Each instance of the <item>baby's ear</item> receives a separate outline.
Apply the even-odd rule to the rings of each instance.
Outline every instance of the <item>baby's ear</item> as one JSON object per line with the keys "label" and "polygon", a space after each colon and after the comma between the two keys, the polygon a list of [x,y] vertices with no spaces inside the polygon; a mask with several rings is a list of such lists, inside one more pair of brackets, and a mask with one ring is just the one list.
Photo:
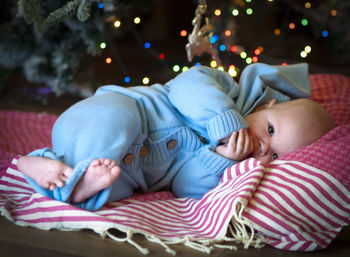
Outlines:
{"label": "baby's ear", "polygon": [[267,109],[272,107],[272,106],[276,104],[277,100],[276,102],[276,99],[273,99],[271,100],[265,104],[262,105],[257,107],[255,110],[255,111],[259,111],[263,109]]}
{"label": "baby's ear", "polygon": [[274,99],[270,100],[266,105],[265,103],[265,108],[270,108],[274,105],[275,105],[277,101],[275,100],[277,99]]}

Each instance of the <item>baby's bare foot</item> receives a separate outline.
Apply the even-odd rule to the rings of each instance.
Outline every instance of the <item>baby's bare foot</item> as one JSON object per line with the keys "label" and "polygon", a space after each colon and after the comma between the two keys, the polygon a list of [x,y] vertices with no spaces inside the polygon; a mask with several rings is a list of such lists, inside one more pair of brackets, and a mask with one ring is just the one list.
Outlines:
{"label": "baby's bare foot", "polygon": [[42,157],[36,156],[24,156],[20,157],[17,163],[18,170],[31,178],[40,186],[46,189],[54,190],[56,187],[62,187],[68,179],[72,172],[72,168],[60,161],[50,159]]}
{"label": "baby's bare foot", "polygon": [[102,159],[97,159],[91,162],[80,181],[78,183],[73,192],[71,197],[72,201],[78,203],[92,196],[98,192],[112,185],[114,181],[118,178],[121,170],[119,166],[117,166],[115,161],[109,159],[105,159],[101,158]]}

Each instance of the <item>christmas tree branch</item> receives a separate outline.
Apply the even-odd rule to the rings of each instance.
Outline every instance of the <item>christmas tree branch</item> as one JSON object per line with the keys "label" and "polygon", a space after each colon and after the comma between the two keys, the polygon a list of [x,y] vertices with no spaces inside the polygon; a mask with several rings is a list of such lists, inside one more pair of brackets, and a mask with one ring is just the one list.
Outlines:
{"label": "christmas tree branch", "polygon": [[37,31],[41,31],[43,30],[44,18],[45,11],[42,7],[43,1],[41,0],[21,0],[18,2],[19,8],[26,22],[29,24],[33,23]]}
{"label": "christmas tree branch", "polygon": [[48,27],[54,26],[60,23],[64,20],[71,17],[76,13],[79,20],[83,22],[87,20],[90,16],[91,8],[91,0],[73,0],[68,2],[62,7],[50,13],[46,19],[45,16],[45,11],[42,6],[43,6],[43,0],[20,0],[18,3],[23,16],[27,23],[33,23],[35,28],[39,33],[43,33]]}
{"label": "christmas tree branch", "polygon": [[69,18],[75,14],[73,13],[76,13],[78,7],[81,1],[82,0],[73,0],[67,3],[62,7],[49,14],[45,21],[45,28],[57,25],[63,21],[64,19]]}

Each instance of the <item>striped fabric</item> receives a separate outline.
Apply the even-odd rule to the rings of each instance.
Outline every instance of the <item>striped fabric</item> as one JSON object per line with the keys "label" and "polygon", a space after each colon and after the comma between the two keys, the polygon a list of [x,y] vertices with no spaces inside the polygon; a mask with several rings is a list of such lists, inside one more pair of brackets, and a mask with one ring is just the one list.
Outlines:
{"label": "striped fabric", "polygon": [[[2,215],[19,225],[31,226],[43,229],[57,229],[66,230],[91,229],[100,234],[109,234],[106,230],[114,228],[129,234],[137,232],[143,234],[152,240],[157,240],[164,243],[179,243],[190,244],[194,242],[203,243],[196,246],[208,251],[212,248],[205,246],[209,243],[224,240],[230,240],[226,236],[228,225],[232,217],[236,217],[235,222],[241,223],[242,228],[245,223],[240,215],[242,207],[246,206],[253,195],[263,175],[263,170],[253,170],[221,183],[218,187],[208,193],[201,199],[184,198],[176,199],[168,192],[161,192],[143,195],[135,195],[133,198],[107,205],[99,211],[91,212],[77,208],[65,203],[59,202],[36,193],[32,190],[16,167],[16,158],[12,163],[0,180],[0,208]],[[245,243],[253,241],[248,235],[244,237],[240,236],[236,233],[236,241]],[[247,165],[253,167],[256,161],[251,158]]]}
{"label": "striped fabric", "polygon": [[275,161],[265,168],[265,175],[253,197],[245,211],[243,216],[251,221],[255,230],[263,234],[268,240],[269,244],[280,249],[302,251],[310,251],[325,248],[344,226],[350,223],[350,123],[339,126],[311,145],[283,157],[279,161]]}
{"label": "striped fabric", "polygon": [[[133,244],[144,254],[147,250],[136,244],[131,238],[133,233],[143,233],[149,241],[160,243],[170,253],[175,253],[167,244],[180,243],[208,253],[219,239],[259,247],[262,242],[283,250],[311,251],[326,247],[337,234],[343,226],[350,223],[350,117],[348,109],[350,105],[350,79],[340,75],[324,75],[310,75],[313,97],[328,109],[339,126],[313,145],[301,149],[280,159],[265,167],[251,158],[226,170],[219,185],[199,200],[188,198],[177,199],[169,192],[159,192],[147,194],[136,194],[131,198],[105,206],[97,212],[90,212],[42,196],[33,191],[17,170],[16,163],[18,154],[26,154],[32,150],[50,145],[51,126],[57,117],[53,115],[6,111],[0,111],[0,213],[16,224],[44,229],[76,230],[83,229],[91,229],[97,233],[108,236],[119,241],[126,241]],[[111,227],[127,233],[126,238],[116,238],[110,231]],[[232,235],[231,239],[225,235],[228,229]]]}
{"label": "striped fabric", "polygon": [[312,251],[324,248],[333,240],[344,226],[350,223],[350,193],[342,184],[327,173],[299,162],[285,162],[278,161],[265,170],[265,174],[263,179],[253,198],[244,212],[243,216],[251,221],[254,228],[268,238],[268,244],[280,249],[300,251]]}
{"label": "striped fabric", "polygon": [[336,236],[342,227],[350,223],[350,192],[337,180],[327,173],[302,163],[293,161],[276,161],[268,167],[264,167],[258,162],[253,159],[249,159],[226,170],[224,175],[219,185],[199,200],[188,198],[176,199],[168,192],[160,192],[147,195],[136,195],[132,198],[111,204],[96,212],[89,212],[55,200],[41,196],[33,191],[16,169],[16,158],[0,180],[0,210],[3,215],[17,224],[45,229],[75,230],[88,228],[103,235],[108,234],[108,229],[115,228],[128,234],[137,232],[143,234],[148,238],[166,243],[185,243],[189,242],[208,243],[227,239],[226,234],[229,222],[233,221],[235,241],[248,245],[254,243],[252,234],[248,235],[244,225],[250,226],[265,237],[262,241],[275,247],[286,250],[309,251],[325,248]]}

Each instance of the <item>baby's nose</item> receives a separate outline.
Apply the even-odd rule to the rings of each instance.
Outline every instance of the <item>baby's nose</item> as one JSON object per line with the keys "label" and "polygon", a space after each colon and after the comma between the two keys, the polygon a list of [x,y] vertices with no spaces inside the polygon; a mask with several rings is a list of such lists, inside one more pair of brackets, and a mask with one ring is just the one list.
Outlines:
{"label": "baby's nose", "polygon": [[268,154],[269,152],[269,147],[268,143],[261,141],[259,141],[260,147],[260,156],[264,156]]}

